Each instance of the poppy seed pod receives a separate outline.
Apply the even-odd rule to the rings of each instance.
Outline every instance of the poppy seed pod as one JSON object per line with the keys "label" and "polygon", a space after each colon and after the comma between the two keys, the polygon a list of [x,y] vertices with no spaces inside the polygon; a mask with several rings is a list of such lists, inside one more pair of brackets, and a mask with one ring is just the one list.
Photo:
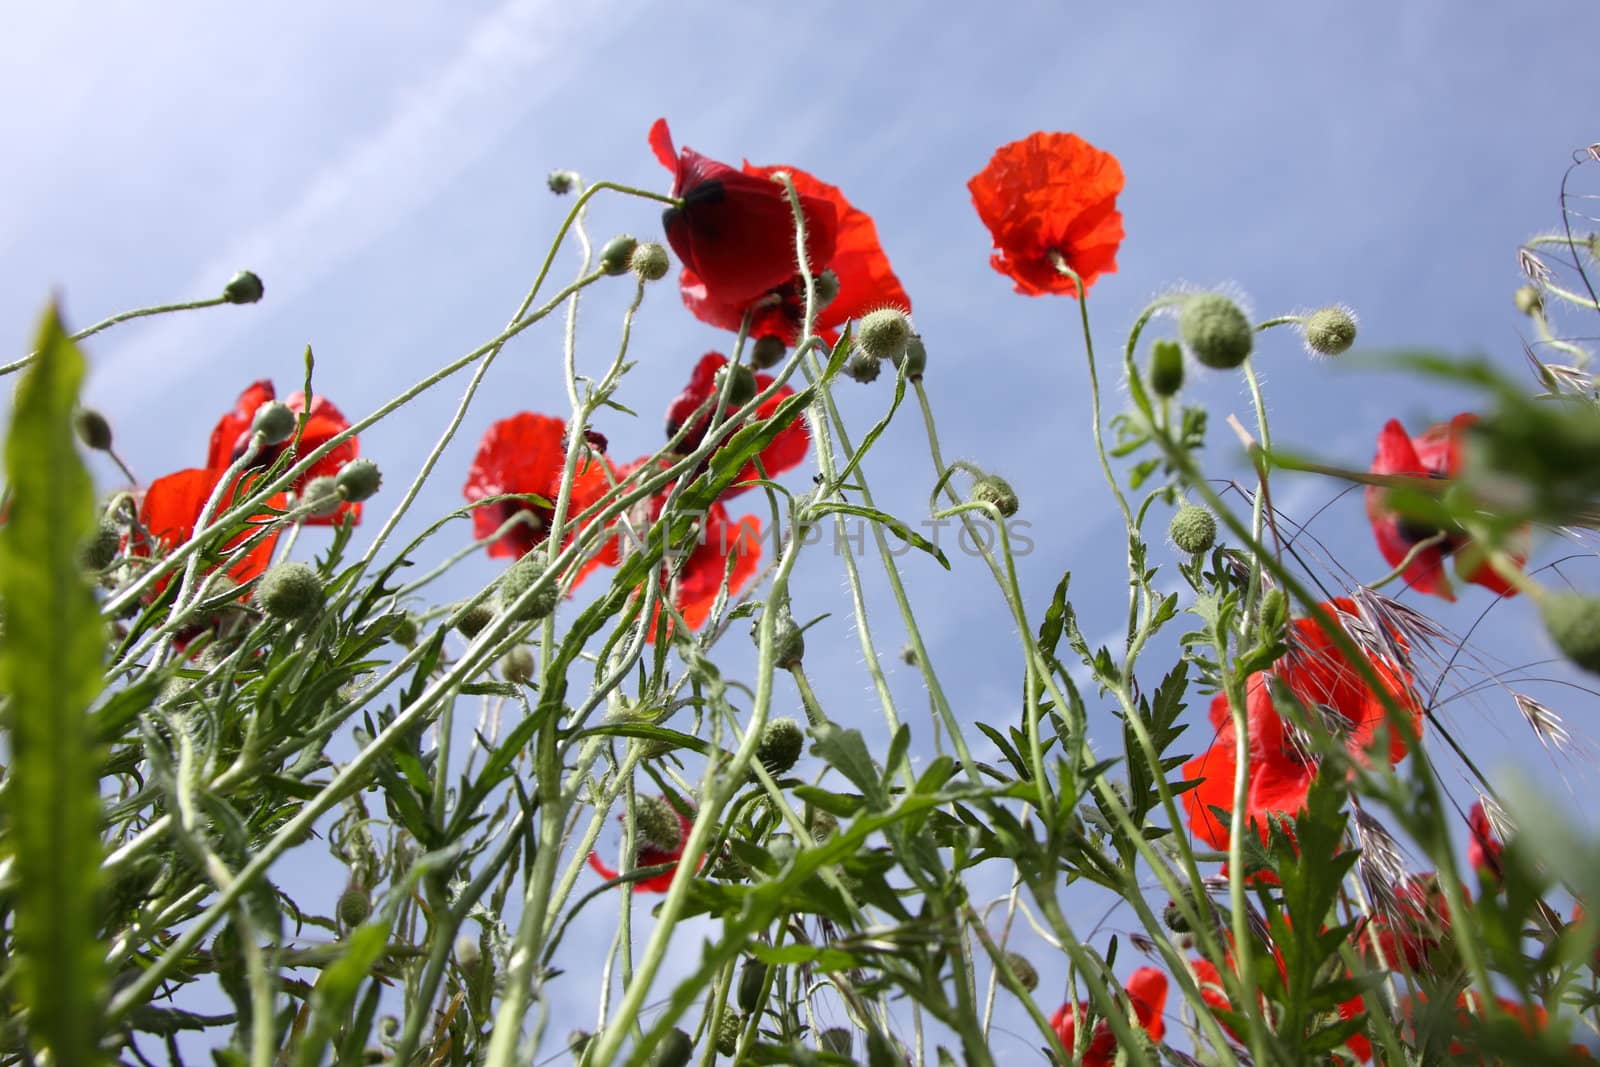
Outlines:
{"label": "poppy seed pod", "polygon": [[[544,578],[547,572],[544,561],[531,554],[524,557],[507,570],[500,580],[499,593],[502,610],[509,611],[523,594]],[[519,621],[535,621],[547,617],[555,610],[560,594],[557,581],[550,581],[518,610],[514,617]]]}
{"label": "poppy seed pod", "polygon": [[758,960],[750,959],[741,969],[737,989],[737,1002],[740,1010],[746,1014],[754,1013],[761,1006],[761,995],[766,984],[768,965]]}
{"label": "poppy seed pod", "polygon": [[1171,340],[1159,340],[1152,346],[1149,379],[1152,390],[1159,396],[1168,397],[1176,395],[1182,387],[1184,378],[1184,364],[1181,346]]}
{"label": "poppy seed pod", "polygon": [[1329,306],[1314,312],[1303,321],[1304,340],[1309,350],[1316,354],[1335,356],[1345,353],[1353,344],[1357,335],[1357,323],[1353,314],[1349,309],[1339,306]]}
{"label": "poppy seed pod", "polygon": [[632,258],[638,246],[638,240],[631,235],[623,234],[613,238],[602,247],[599,259],[600,268],[608,275],[617,276],[627,272],[630,268]]}
{"label": "poppy seed pod", "polygon": [[1537,288],[1531,285],[1523,285],[1514,292],[1514,303],[1517,310],[1525,315],[1532,316],[1543,312],[1543,303],[1542,296]]}
{"label": "poppy seed pod", "polygon": [[226,302],[237,304],[248,304],[258,302],[264,296],[264,286],[260,278],[252,271],[245,270],[237,272],[224,287],[223,296]]}
{"label": "poppy seed pod", "polygon": [[869,355],[864,351],[858,350],[851,355],[845,364],[843,370],[846,375],[856,381],[865,384],[875,381],[880,376],[882,360]]}
{"label": "poppy seed pod", "polygon": [[1215,542],[1217,527],[1214,516],[1204,508],[1186,503],[1173,516],[1169,525],[1169,535],[1173,542],[1181,551],[1194,555],[1208,551]]}
{"label": "poppy seed pod", "polygon": [[547,178],[547,186],[554,195],[564,195],[572,191],[579,181],[579,176],[576,172],[566,169],[551,170]]}
{"label": "poppy seed pod", "polygon": [[732,378],[728,385],[727,403],[730,409],[742,407],[756,396],[760,390],[754,374],[749,367],[739,364],[726,364],[716,372],[716,388],[721,390],[724,378]]}
{"label": "poppy seed pod", "polygon": [[502,676],[509,682],[518,685],[528,684],[535,672],[534,656],[529,648],[519,645],[508,652],[501,661],[500,667]]}
{"label": "poppy seed pod", "polygon": [[804,747],[805,738],[804,731],[793,718],[781,718],[768,722],[756,749],[755,756],[769,774],[776,776],[787,771],[795,765]]}
{"label": "poppy seed pod", "polygon": [[662,798],[648,795],[641,795],[636,798],[635,809],[635,822],[638,845],[641,849],[647,847],[663,853],[674,853],[681,847],[683,836],[682,824],[669,802]]}
{"label": "poppy seed pod", "polygon": [[718,1052],[725,1056],[732,1056],[737,1050],[742,1029],[738,1015],[734,1012],[725,1009],[719,1017],[716,1034],[716,1045]]}
{"label": "poppy seed pod", "polygon": [[302,504],[308,507],[314,516],[330,515],[338,510],[344,502],[339,492],[336,477],[324,475],[312,479],[307,482],[301,496]]}
{"label": "poppy seed pod", "polygon": [[670,263],[666,250],[661,244],[654,242],[647,242],[638,245],[634,250],[629,261],[632,270],[642,281],[655,281],[664,277],[670,269]]}
{"label": "poppy seed pod", "polygon": [[474,638],[494,620],[494,611],[485,604],[480,603],[467,610],[455,623],[455,628],[465,637],[470,640]]}
{"label": "poppy seed pod", "polygon": [[1005,961],[1024,989],[1031,992],[1037,988],[1039,981],[1037,970],[1027,958],[1019,953],[1009,951],[1005,953]]}
{"label": "poppy seed pod", "polygon": [[371,897],[367,890],[359,885],[352,883],[346,887],[336,903],[336,917],[342,929],[349,930],[361,925],[371,915],[372,909]]}
{"label": "poppy seed pod", "polygon": [[778,364],[784,358],[786,347],[782,339],[774,334],[766,334],[756,339],[752,346],[750,354],[750,365],[756,369],[768,369]]}
{"label": "poppy seed pod", "polygon": [[1548,592],[1540,600],[1540,615],[1549,636],[1561,653],[1578,666],[1592,673],[1600,673],[1600,599],[1574,592]]}
{"label": "poppy seed pod", "polygon": [[419,635],[419,629],[416,617],[408,613],[404,613],[399,615],[391,629],[390,636],[396,643],[406,647],[414,647]]}
{"label": "poppy seed pod", "polygon": [[972,489],[971,501],[992,505],[1002,517],[1008,518],[1016,514],[1020,505],[1017,495],[1008,482],[996,475],[989,475],[977,480]]}
{"label": "poppy seed pod", "polygon": [[903,363],[907,379],[913,381],[921,379],[925,371],[926,363],[926,351],[924,343],[919,334],[913,334],[907,342],[905,350],[901,357],[895,361],[897,366]]}
{"label": "poppy seed pod", "polygon": [[107,419],[100,412],[85,407],[74,414],[74,428],[80,440],[88,449],[106,452],[110,451],[113,441],[112,429]]}
{"label": "poppy seed pod", "polygon": [[121,529],[108,518],[101,518],[94,533],[88,538],[82,549],[81,560],[86,569],[94,571],[103,570],[111,564],[118,554],[121,544]]}
{"label": "poppy seed pod", "polygon": [[255,594],[256,601],[271,615],[285,619],[303,619],[316,613],[323,604],[323,585],[315,570],[305,563],[291,561],[277,564],[268,569],[261,579]]}
{"label": "poppy seed pod", "polygon": [[252,433],[259,438],[262,444],[268,446],[279,444],[289,439],[293,435],[296,424],[296,417],[286,404],[275,400],[262,403],[256,410],[251,423]]}
{"label": "poppy seed pod", "polygon": [[1243,364],[1252,351],[1254,331],[1244,313],[1231,299],[1220,293],[1200,293],[1185,300],[1179,316],[1179,332],[1184,343],[1200,363],[1210,368],[1222,370],[1235,368]]}
{"label": "poppy seed pod", "polygon": [[910,321],[903,312],[893,308],[883,308],[868,314],[860,320],[856,338],[860,351],[876,360],[887,359],[896,360],[903,354],[913,333]]}
{"label": "poppy seed pod", "polygon": [[649,1067],[686,1067],[693,1055],[693,1041],[683,1029],[674,1028],[654,1047],[648,1060]]}
{"label": "poppy seed pod", "polygon": [[341,468],[336,477],[336,484],[344,499],[354,502],[364,501],[375,495],[381,486],[381,471],[375,462],[366,458],[358,458]]}

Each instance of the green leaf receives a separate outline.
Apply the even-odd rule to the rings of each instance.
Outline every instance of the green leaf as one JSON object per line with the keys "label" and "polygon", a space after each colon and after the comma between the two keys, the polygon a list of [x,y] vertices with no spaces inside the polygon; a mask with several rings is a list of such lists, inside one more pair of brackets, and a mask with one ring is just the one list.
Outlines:
{"label": "green leaf", "polygon": [[386,910],[382,919],[364,924],[352,932],[346,942],[346,950],[342,956],[323,970],[311,992],[310,1005],[312,1015],[311,1022],[296,1051],[295,1067],[312,1067],[321,1062],[323,1049],[349,1013],[362,984],[387,945],[390,931]]}
{"label": "green leaf", "polygon": [[948,559],[938,546],[913,530],[908,525],[878,509],[836,501],[828,501],[814,505],[809,519],[815,519],[830,513],[843,513],[866,519],[883,525],[893,534],[914,547],[933,556],[947,571],[952,569]]}
{"label": "green leaf", "polygon": [[812,751],[842,774],[854,785],[862,790],[870,809],[883,812],[890,804],[862,734],[859,730],[841,728],[830,723],[824,723],[813,728],[815,739]]}
{"label": "green leaf", "polygon": [[32,1045],[50,1049],[52,1063],[77,1064],[103,1063],[99,1050],[105,950],[97,941],[101,806],[97,778],[98,756],[89,709],[102,687],[103,628],[97,605],[80,567],[79,547],[96,522],[93,485],[76,447],[71,419],[86,365],[51,307],[45,313],[35,346],[38,357],[19,382],[5,449],[5,471],[12,495],[7,521],[0,528],[0,601],[4,606],[5,641],[0,641],[0,691],[5,692],[11,763],[5,800],[17,872],[15,932]]}

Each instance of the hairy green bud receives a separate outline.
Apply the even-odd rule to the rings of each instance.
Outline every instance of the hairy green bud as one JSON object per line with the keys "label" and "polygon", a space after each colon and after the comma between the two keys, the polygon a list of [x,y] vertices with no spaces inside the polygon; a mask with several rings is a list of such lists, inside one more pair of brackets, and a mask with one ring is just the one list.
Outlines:
{"label": "hairy green bud", "polygon": [[536,669],[533,654],[529,648],[520,645],[511,649],[502,659],[500,665],[501,674],[507,681],[517,685],[526,685],[533,677]]}
{"label": "hairy green bud", "polygon": [[729,363],[718,370],[716,379],[717,389],[721,388],[724,379],[729,379],[727,402],[729,409],[741,407],[754,398],[760,391],[753,371],[746,365]]}
{"label": "hairy green bud", "polygon": [[992,505],[1002,517],[1008,518],[1016,514],[1020,505],[1017,495],[1008,482],[996,475],[989,475],[977,480],[972,489],[970,500]]}
{"label": "hairy green bud", "polygon": [[654,1047],[648,1060],[649,1067],[686,1067],[693,1055],[693,1041],[683,1029],[674,1028]]}
{"label": "hairy green bud", "polygon": [[87,448],[108,453],[112,448],[113,440],[112,428],[104,415],[94,409],[84,408],[77,411],[74,416],[74,428],[80,440]]}
{"label": "hairy green bud", "polygon": [[1514,292],[1514,303],[1517,310],[1525,315],[1532,316],[1543,312],[1543,302],[1542,295],[1538,289],[1531,285],[1523,285]]}
{"label": "hairy green bud", "polygon": [[344,499],[354,502],[364,501],[375,495],[381,486],[381,471],[373,460],[366,458],[357,458],[340,469],[336,477],[336,484]]}
{"label": "hairy green bud", "polygon": [[732,1056],[737,1050],[742,1031],[740,1020],[736,1013],[725,1009],[718,1019],[715,1042],[718,1052],[725,1056]]}
{"label": "hairy green bud", "polygon": [[337,479],[332,476],[323,475],[309,480],[302,491],[301,502],[309,508],[311,514],[315,516],[325,516],[336,512],[343,502],[343,498],[339,493]]}
{"label": "hairy green bud", "polygon": [[101,571],[108,567],[116,558],[121,547],[122,532],[119,526],[109,519],[102,517],[98,523],[96,529],[84,543],[80,557],[85,568],[91,571]]}
{"label": "hairy green bud", "polygon": [[1206,552],[1215,544],[1217,525],[1214,516],[1204,508],[1186,503],[1176,511],[1169,524],[1169,535],[1175,545],[1182,551],[1192,555]]}
{"label": "hairy green bud", "polygon": [[551,171],[547,178],[547,186],[552,193],[558,195],[565,195],[574,189],[580,181],[580,176],[574,171],[567,169],[557,169]]}
{"label": "hairy green bud", "polygon": [[638,246],[637,239],[626,233],[613,238],[602,247],[599,258],[600,267],[607,275],[618,276],[629,271],[633,256]]}
{"label": "hairy green bud", "polygon": [[[499,582],[499,596],[502,610],[509,611],[525,593],[547,576],[546,566],[542,559],[532,554],[523,557],[506,571]],[[519,621],[535,621],[548,617],[555,609],[560,599],[560,592],[556,582],[552,580],[523,604],[514,617]]]}
{"label": "hairy green bud", "polygon": [[882,361],[861,350],[856,350],[848,359],[843,368],[844,374],[854,380],[863,384],[868,384],[876,380],[880,376]]}
{"label": "hairy green bud", "polygon": [[892,308],[882,308],[861,318],[855,339],[859,350],[875,360],[896,360],[903,355],[913,333],[910,321],[902,311]]}
{"label": "hairy green bud", "polygon": [[364,923],[372,912],[372,903],[370,893],[363,887],[352,882],[346,888],[339,898],[336,905],[336,917],[342,930],[350,930]]}
{"label": "hairy green bud", "polygon": [[754,756],[770,774],[776,776],[787,771],[795,765],[804,748],[805,738],[804,730],[793,718],[779,718],[769,722],[764,729]]}
{"label": "hairy green bud", "polygon": [[264,445],[277,445],[289,439],[294,433],[296,425],[296,417],[286,404],[272,399],[261,404],[254,414],[252,422],[252,431]]}
{"label": "hairy green bud", "polygon": [[235,274],[226,285],[223,292],[224,301],[234,304],[248,304],[260,301],[264,295],[264,286],[260,278],[252,271],[244,270]]}
{"label": "hairy green bud", "polygon": [[637,245],[630,258],[630,266],[637,277],[644,281],[655,281],[665,277],[670,268],[670,261],[664,246],[655,242],[647,242]]}
{"label": "hairy green bud", "polygon": [[1310,351],[1317,354],[1333,356],[1341,355],[1351,348],[1357,336],[1357,321],[1349,309],[1339,306],[1329,306],[1314,312],[1303,321],[1303,328],[1305,343]]}
{"label": "hairy green bud", "polygon": [[1249,321],[1240,308],[1229,298],[1219,293],[1200,293],[1186,299],[1179,314],[1179,333],[1185,345],[1200,363],[1213,369],[1231,369],[1240,366],[1249,356],[1253,347],[1254,332]]}
{"label": "hairy green bud", "polygon": [[745,963],[741,969],[737,989],[737,1003],[742,1013],[751,1014],[761,1006],[761,996],[766,983],[768,965],[758,960],[752,959]]}
{"label": "hairy green bud", "polygon": [[273,565],[262,577],[255,593],[255,600],[268,613],[276,617],[293,620],[306,618],[315,614],[323,605],[323,585],[315,570],[305,563],[291,561]]}
{"label": "hairy green bud", "polygon": [[750,352],[750,365],[756,369],[769,369],[782,361],[786,352],[786,346],[780,337],[770,334],[765,334],[755,339]]}
{"label": "hairy green bud", "polygon": [[1181,389],[1184,379],[1184,362],[1181,346],[1171,340],[1159,340],[1152,347],[1149,377],[1151,388],[1158,396],[1169,397],[1176,395]]}
{"label": "hairy green bud", "polygon": [[465,637],[470,640],[474,638],[494,621],[494,611],[488,605],[480,603],[467,610],[455,623],[455,628]]}
{"label": "hairy green bud", "polygon": [[1027,958],[1019,953],[1009,951],[1004,954],[1006,962],[1024,989],[1031,992],[1037,988],[1039,981],[1039,976],[1037,970]]}
{"label": "hairy green bud", "polygon": [[682,843],[682,825],[674,808],[664,798],[640,794],[635,801],[635,823],[638,843],[669,853],[675,851]]}

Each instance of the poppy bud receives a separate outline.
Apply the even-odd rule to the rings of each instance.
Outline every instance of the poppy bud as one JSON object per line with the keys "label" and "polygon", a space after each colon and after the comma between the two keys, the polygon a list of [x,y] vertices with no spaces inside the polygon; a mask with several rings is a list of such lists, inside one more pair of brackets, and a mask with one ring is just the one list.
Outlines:
{"label": "poppy bud", "polygon": [[237,304],[248,304],[258,302],[264,296],[264,286],[260,278],[253,272],[245,270],[237,272],[224,287],[223,296],[226,302]]}
{"label": "poppy bud", "polygon": [[996,475],[989,475],[980,479],[974,484],[971,494],[971,501],[992,505],[1002,517],[1010,518],[1019,510],[1019,499],[1009,483]]}
{"label": "poppy bud", "polygon": [[635,248],[629,260],[630,268],[642,281],[655,281],[664,277],[670,269],[670,263],[666,250],[660,243],[648,242],[639,245]]}
{"label": "poppy bud", "polygon": [[816,306],[818,311],[828,306],[837,298],[840,290],[840,282],[837,274],[833,269],[829,268],[816,275],[813,280]]}
{"label": "poppy bud", "polygon": [[294,433],[296,422],[295,414],[282,402],[274,400],[262,403],[257,409],[252,420],[252,433],[258,437],[263,445],[277,445],[289,439]]}
{"label": "poppy bud", "polygon": [[1280,588],[1274,587],[1266,592],[1261,603],[1261,625],[1264,632],[1263,640],[1276,642],[1286,632],[1288,624],[1289,606],[1286,593]]}
{"label": "poppy bud", "polygon": [[599,260],[601,268],[608,275],[616,276],[627,272],[630,268],[631,260],[638,246],[638,240],[630,235],[623,234],[613,238],[602,247]]}
{"label": "poppy bud", "polygon": [[1005,953],[1005,961],[1024,989],[1031,993],[1038,987],[1039,977],[1036,969],[1028,959],[1019,953],[1009,951]]}
{"label": "poppy bud", "polygon": [[756,369],[768,369],[778,364],[784,357],[787,348],[780,337],[770,334],[764,334],[754,341],[750,354],[750,365]]}
{"label": "poppy bud", "polygon": [[759,390],[753,371],[746,365],[729,363],[717,371],[716,388],[720,390],[724,378],[732,377],[728,387],[727,405],[731,408],[741,407],[755,397]]}
{"label": "poppy bud", "polygon": [[636,797],[635,812],[635,822],[638,846],[647,846],[664,853],[676,852],[682,844],[682,826],[675,810],[666,799],[655,796],[644,795]]}
{"label": "poppy bud", "polygon": [[787,865],[790,860],[795,856],[798,850],[793,835],[786,833],[773,833],[767,838],[766,845],[767,852],[780,868]]}
{"label": "poppy bud", "polygon": [[547,186],[554,195],[564,195],[570,192],[580,181],[579,175],[575,171],[564,169],[551,170],[547,178]]}
{"label": "poppy bud", "polygon": [[455,954],[457,962],[463,971],[469,972],[476,971],[482,961],[482,952],[478,939],[463,935],[455,942]]}
{"label": "poppy bud", "polygon": [[1162,915],[1163,922],[1168,929],[1176,933],[1187,933],[1191,930],[1188,921],[1176,901],[1169,900],[1164,909]]}
{"label": "poppy bud", "polygon": [[904,313],[894,308],[883,308],[868,314],[860,320],[856,340],[860,350],[875,359],[898,359],[904,352],[913,333],[910,321]]}
{"label": "poppy bud", "polygon": [[1357,323],[1353,314],[1349,309],[1339,306],[1330,306],[1318,310],[1305,319],[1302,324],[1305,342],[1309,350],[1316,354],[1336,356],[1348,351],[1353,344],[1357,334]]}
{"label": "poppy bud", "polygon": [[819,1035],[819,1046],[823,1051],[842,1056],[850,1056],[853,1046],[853,1032],[847,1027],[833,1027],[823,1030]]}
{"label": "poppy bud", "polygon": [[926,351],[924,343],[918,334],[914,334],[908,339],[904,354],[898,359],[894,360],[897,367],[904,362],[907,379],[913,381],[921,379],[924,373],[926,364]]}
{"label": "poppy bud", "polygon": [[365,501],[375,495],[381,486],[381,472],[376,463],[370,459],[357,458],[340,469],[336,477],[337,486],[343,498],[348,501],[357,502]]}
{"label": "poppy bud", "polygon": [[1188,504],[1179,507],[1169,523],[1169,535],[1173,542],[1181,551],[1194,555],[1208,551],[1215,542],[1217,528],[1214,516],[1204,508]]}
{"label": "poppy bud", "polygon": [[879,377],[881,369],[881,360],[871,356],[862,350],[858,350],[849,357],[843,368],[844,373],[855,381],[865,384],[870,383]]}
{"label": "poppy bud", "polygon": [[[522,595],[540,581],[547,573],[544,562],[532,554],[525,556],[507,570],[500,580],[499,593],[502,610],[509,611]],[[514,618],[519,621],[535,621],[547,617],[554,611],[560,596],[558,583],[550,581],[518,610]]]}
{"label": "poppy bud", "polygon": [[262,577],[255,593],[255,600],[267,613],[280,618],[292,620],[306,618],[316,613],[323,604],[323,588],[321,580],[312,566],[299,562],[284,562],[272,566]]}
{"label": "poppy bud", "polygon": [[535,673],[535,664],[533,654],[527,647],[519,645],[510,650],[503,658],[500,665],[502,675],[507,681],[517,685],[526,685]]}
{"label": "poppy bud", "polygon": [[313,478],[307,482],[301,494],[301,503],[309,508],[312,516],[324,516],[335,513],[344,501],[338,491],[337,478],[325,475]]}
{"label": "poppy bud", "polygon": [[765,986],[769,966],[759,960],[751,959],[741,969],[737,990],[737,1002],[740,1010],[746,1014],[754,1013],[761,1004],[761,994]]}
{"label": "poppy bud", "polygon": [[108,518],[101,518],[95,531],[84,544],[80,557],[85,568],[92,571],[101,571],[108,567],[116,557],[121,546],[121,529]]}
{"label": "poppy bud", "polygon": [[1179,333],[1184,343],[1200,363],[1213,369],[1231,369],[1240,366],[1250,355],[1253,345],[1253,330],[1242,310],[1229,298],[1219,293],[1202,293],[1190,297],[1185,301],[1179,316]]}
{"label": "poppy bud", "polygon": [[109,452],[113,442],[112,430],[108,421],[101,413],[93,409],[84,408],[77,411],[74,417],[74,428],[79,438],[85,446],[92,450]]}
{"label": "poppy bud", "polygon": [[647,1061],[650,1067],[686,1067],[692,1057],[693,1051],[693,1042],[687,1033],[681,1029],[674,1028],[656,1045]]}
{"label": "poppy bud", "polygon": [[718,1051],[725,1056],[732,1056],[737,1050],[742,1031],[742,1027],[737,1014],[725,1009],[718,1019],[715,1042]]}
{"label": "poppy bud", "polygon": [[1523,285],[1514,292],[1514,301],[1516,309],[1523,314],[1530,316],[1542,313],[1543,309],[1542,296],[1537,288],[1531,285]]}
{"label": "poppy bud", "polygon": [[767,723],[754,755],[770,775],[776,776],[792,768],[797,761],[804,747],[805,735],[798,723],[793,718],[780,718]]}
{"label": "poppy bud", "polygon": [[836,817],[829,813],[820,809],[814,809],[809,822],[809,832],[816,841],[820,842],[832,836],[838,830],[838,821]]}
{"label": "poppy bud", "polygon": [[1546,592],[1539,603],[1541,617],[1547,632],[1555,646],[1573,663],[1592,673],[1600,673],[1600,599],[1573,592]]}
{"label": "poppy bud", "polygon": [[352,882],[346,888],[338,899],[336,906],[336,917],[341,927],[346,931],[361,925],[372,913],[372,904],[370,895],[364,887]]}
{"label": "poppy bud", "polygon": [[419,635],[419,629],[416,617],[408,613],[399,615],[390,631],[391,638],[397,643],[406,647],[414,646]]}
{"label": "poppy bud", "polygon": [[[780,609],[775,617],[773,645],[775,666],[791,671],[802,663],[805,652],[805,645],[803,633],[786,609]],[[760,620],[752,622],[751,640],[759,644]]]}
{"label": "poppy bud", "polygon": [[1181,346],[1169,340],[1159,340],[1152,347],[1149,377],[1151,388],[1158,396],[1169,397],[1176,395],[1182,387],[1184,376],[1184,367]]}
{"label": "poppy bud", "polygon": [[494,611],[485,604],[480,603],[467,610],[455,623],[455,628],[464,636],[470,640],[474,638],[494,620]]}

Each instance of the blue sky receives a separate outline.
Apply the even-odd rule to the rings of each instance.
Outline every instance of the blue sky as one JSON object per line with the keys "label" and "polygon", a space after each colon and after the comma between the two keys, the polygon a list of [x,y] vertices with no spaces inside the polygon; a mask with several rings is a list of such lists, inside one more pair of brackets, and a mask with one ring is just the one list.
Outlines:
{"label": "blue sky", "polygon": [[[243,266],[265,278],[265,301],[121,327],[92,341],[89,398],[113,419],[121,451],[143,479],[201,462],[211,423],[251,379],[271,376],[288,392],[308,341],[318,353],[319,388],[354,416],[499,330],[525,289],[566,206],[543,187],[552,167],[665,190],[669,181],[644,142],[651,120],[668,116],[678,141],[717,159],[796,164],[839,186],[875,218],[931,353],[928,380],[946,452],[1002,473],[1018,489],[1038,547],[1021,565],[1035,618],[1067,568],[1088,629],[1114,630],[1122,598],[1120,535],[1092,458],[1077,310],[1070,301],[1019,297],[987,265],[988,242],[964,187],[997,145],[1041,128],[1072,130],[1120,157],[1127,177],[1120,271],[1097,282],[1090,302],[1101,352],[1113,352],[1143,303],[1177,283],[1232,286],[1260,317],[1342,301],[1360,312],[1363,345],[1427,344],[1518,365],[1527,324],[1512,309],[1517,243],[1559,221],[1557,183],[1573,149],[1600,139],[1592,73],[1600,10],[1595,4],[1086,5],[1024,0],[1004,5],[639,3],[623,0],[249,6],[54,3],[0,15],[0,142],[8,165],[0,210],[0,341],[23,351],[40,303],[55,291],[78,326],[127,307],[210,295]],[[1308,359],[1288,334],[1265,337],[1258,357],[1279,441],[1364,466],[1379,426],[1392,416],[1419,430],[1464,403],[1405,376]],[[978,561],[958,558],[953,576],[912,555],[901,561],[946,681],[962,706],[1000,716],[1012,705],[1019,664],[1009,622]],[[666,282],[648,295],[634,344],[639,363],[622,397],[642,418],[602,425],[621,460],[657,446],[661,411],[699,354],[728,340],[689,317]],[[510,346],[416,511],[419,520],[458,504],[460,480],[482,427],[521,408],[560,413],[559,332],[549,328]],[[819,552],[801,570],[796,612],[836,614],[812,635],[810,660],[839,719],[878,727],[835,558]],[[933,478],[919,424],[908,410],[866,466],[883,507],[920,519]],[[423,398],[362,440],[395,487],[406,483],[458,398],[447,388]],[[1451,703],[1468,738],[1547,777],[1549,768],[1499,693]],[[1324,511],[1313,530],[1358,579],[1384,573],[1355,495]],[[1529,604],[1508,603],[1473,637],[1511,664],[1547,656]],[[1249,405],[1235,379],[1213,375],[1193,390],[1213,406],[1212,469],[1240,469],[1221,417]],[[660,234],[654,205],[607,200],[592,210],[592,233]],[[622,295],[611,290],[587,304],[581,336],[593,361],[607,356]],[[1337,491],[1322,481],[1283,479],[1277,503],[1305,519]],[[887,385],[842,388],[846,409],[863,430],[887,402]],[[869,583],[881,647],[892,656],[902,639],[879,577]],[[1543,694],[1571,721],[1592,718],[1593,697],[1566,687]],[[1473,594],[1440,617],[1464,629],[1488,601]],[[918,707],[916,675],[889,663],[906,707]],[[462,590],[496,572],[484,558],[461,569]],[[1591,771],[1563,766],[1574,790]]]}

